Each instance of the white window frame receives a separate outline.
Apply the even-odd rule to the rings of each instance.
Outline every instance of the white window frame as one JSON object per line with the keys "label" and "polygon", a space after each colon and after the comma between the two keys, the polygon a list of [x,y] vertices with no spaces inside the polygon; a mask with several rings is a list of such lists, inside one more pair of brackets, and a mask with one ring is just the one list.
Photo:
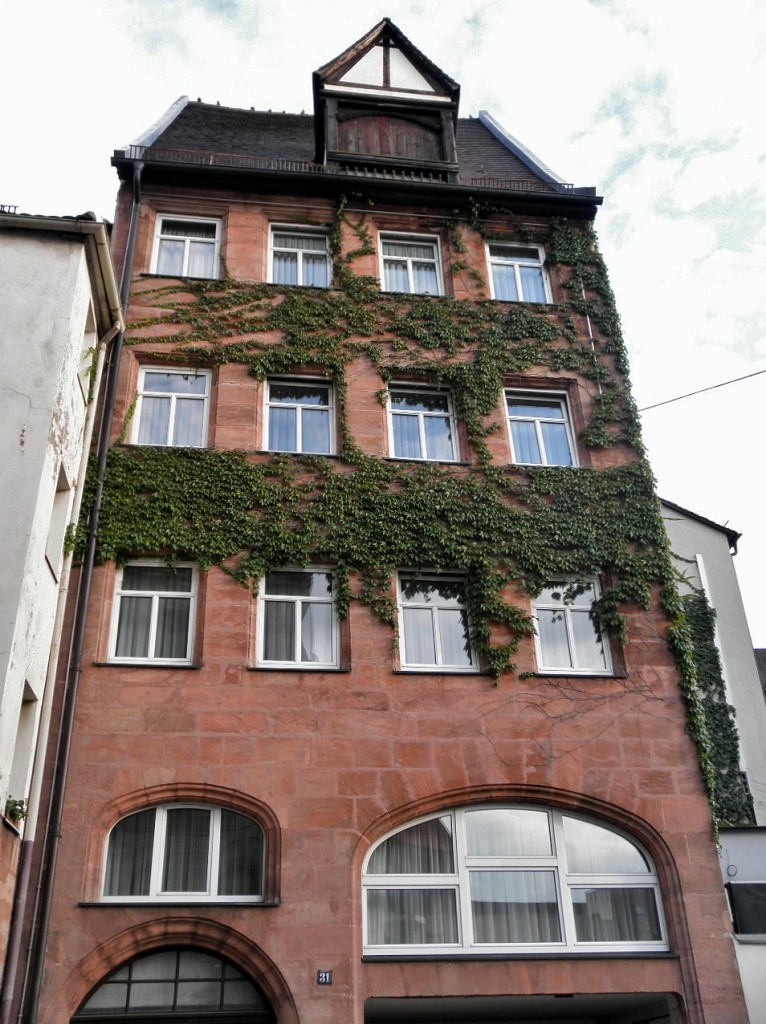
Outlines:
{"label": "white window frame", "polygon": [[[543,288],[545,296],[544,303],[549,305],[552,301],[549,279],[545,267],[545,252],[542,246],[519,243],[488,241],[485,244],[491,299],[499,301],[538,302],[540,300],[526,299],[523,294],[523,288],[520,269],[524,267],[533,267],[540,270]],[[498,299],[495,293],[495,286],[493,269],[494,265],[513,268],[515,284],[519,298],[515,300],[509,299]],[[491,250],[493,248],[505,248],[510,252],[507,257],[492,255]],[[527,249],[531,255],[527,258],[517,255],[511,255],[510,250]]]}
{"label": "white window frame", "polygon": [[[444,285],[442,269],[442,260],[439,237],[435,235],[426,235],[389,231],[380,231],[378,238],[379,274],[381,291],[396,294],[427,295],[444,295]],[[416,260],[412,257],[399,257],[385,256],[383,250],[383,243],[390,240],[395,243],[411,243],[417,245],[429,245],[433,246],[434,256],[433,261]],[[437,286],[437,292],[419,292],[414,289],[414,282],[412,262],[433,262],[436,270]],[[408,289],[405,293],[386,288],[385,264],[387,260],[407,265]]]}
{"label": "white window frame", "polygon": [[[325,455],[334,455],[336,451],[335,406],[335,390],[333,384],[326,379],[305,377],[281,377],[273,376],[266,379],[264,390],[264,451],[284,452],[288,454]],[[328,435],[329,451],[325,453],[303,452],[302,408],[313,409],[326,409],[328,413],[329,429]],[[321,406],[304,406],[299,403],[281,402],[271,402],[271,385],[298,385],[327,387],[328,393],[328,404]],[[294,451],[287,450],[273,446],[271,436],[271,408],[288,408],[295,409],[296,421],[296,447]]]}
{"label": "white window frame", "polygon": [[[410,821],[386,834],[371,847],[364,859],[362,871],[362,900],[363,953],[370,956],[413,956],[454,955],[467,957],[506,953],[559,956],[563,953],[584,955],[607,952],[632,954],[667,951],[668,943],[658,876],[649,855],[639,843],[609,824],[586,816],[561,812],[555,808],[536,805],[498,805],[494,804],[447,809]],[[547,942],[490,943],[473,941],[470,871],[503,871],[549,872],[553,873],[561,940]],[[377,890],[430,890],[454,892],[458,940],[454,943],[374,944],[368,941],[369,930],[368,893]],[[650,889],[653,893],[660,935],[659,940],[587,941],[577,939],[572,893],[582,889]],[[547,814],[551,848],[550,856],[489,856],[468,854],[466,814],[487,809],[531,810]],[[395,835],[425,822],[450,817],[455,871],[451,873],[393,874],[369,872],[369,866],[376,850]],[[636,849],[647,865],[647,872],[611,874],[580,874],[569,871],[564,836],[564,818],[578,819],[617,835]]]}
{"label": "white window frame", "polygon": [[[326,289],[332,287],[332,263],[329,245],[329,233],[323,229],[292,225],[278,224],[270,224],[269,231],[269,239],[267,277],[268,283],[274,283],[274,273],[273,258],[275,250],[293,253],[297,254],[297,284],[293,287],[322,287]],[[327,284],[323,286],[312,285],[303,281],[303,257],[304,251],[308,251],[314,255],[318,254],[318,250],[305,250],[282,247],[275,244],[274,236],[281,233],[287,233],[307,237],[323,238],[326,244],[325,254],[327,277]]]}
{"label": "white window frame", "polygon": [[[401,570],[397,574],[397,612],[400,667],[402,671],[413,672],[425,672],[474,674],[480,671],[479,659],[471,643],[470,650],[472,664],[468,666],[451,664],[443,662],[439,617],[439,612],[443,610],[459,610],[467,614],[467,607],[465,603],[459,605],[405,601],[403,596],[402,583],[404,579],[413,578],[429,583],[457,583],[465,587],[465,577],[459,574],[443,574],[431,571]],[[404,621],[404,609],[425,609],[431,612],[432,634],[437,659],[436,663],[416,663],[406,661],[406,633]],[[470,643],[470,619],[468,619],[469,641]]]}
{"label": "white window frame", "polygon": [[[459,449],[456,420],[450,390],[408,383],[390,383],[388,387],[387,418],[390,457],[410,461],[453,462],[459,461]],[[452,445],[452,457],[448,459],[438,459],[430,457],[427,453],[427,440],[425,432],[425,421],[429,418],[448,419]],[[437,395],[445,397],[447,401],[447,412],[437,412],[416,411],[410,412],[396,410],[391,401],[391,392],[409,392],[415,395]],[[395,449],[394,419],[398,416],[417,418],[420,456],[399,455]]]}
{"label": "white window frame", "polygon": [[[138,383],[136,405],[132,423],[131,443],[155,447],[184,447],[207,448],[209,424],[211,381],[210,370],[160,366],[145,364],[140,367]],[[143,442],[139,440],[142,409],[144,397],[170,398],[170,411],[166,441],[162,443]],[[183,401],[194,401],[203,403],[203,412],[200,443],[193,445],[177,445],[172,441],[175,425],[176,407],[179,399]],[[145,375],[152,372],[170,374],[185,377],[203,377],[206,382],[204,395],[196,396],[156,391],[147,392],[145,388]]]}
{"label": "white window frame", "polygon": [[[167,564],[161,561],[141,560],[131,560],[117,571],[110,629],[109,660],[120,664],[153,665],[187,665],[193,662],[195,628],[198,588],[198,569],[196,564],[188,562],[175,563],[174,569],[192,569],[190,591],[179,591],[125,590],[122,586],[125,567],[167,568]],[[154,650],[157,633],[159,604],[161,598],[186,598],[189,602],[189,616],[187,633],[186,656],[182,658],[162,658],[149,655],[145,657],[134,657],[116,654],[121,603],[124,597],[150,597],[152,601],[148,648],[150,652]]]}
{"label": "white window frame", "polygon": [[[598,631],[589,613],[584,606],[574,606],[570,603],[546,602],[539,596],[532,600],[532,617],[535,623],[535,649],[538,672],[548,675],[554,674],[565,675],[609,676],[613,674],[613,666],[608,637],[605,631]],[[543,610],[558,612],[563,615],[566,628],[569,651],[573,662],[578,660],[572,624],[572,614],[583,616],[587,614],[595,636],[600,636],[606,666],[570,665],[557,665],[550,663],[544,650],[537,624],[538,620],[538,612]],[[547,582],[546,589],[560,587],[563,591],[577,586],[574,580],[552,579]],[[595,577],[582,581],[592,588],[593,596],[590,607],[600,596],[599,582]]]}
{"label": "white window frame", "polygon": [[[205,242],[213,247],[213,272],[210,277],[198,278],[202,280],[219,280],[220,256],[220,249],[222,230],[222,222],[220,218],[213,218],[185,215],[187,214],[157,213],[155,220],[154,235],[151,260],[151,273],[161,273],[158,269],[160,242],[163,237],[172,237],[175,241],[184,240],[183,273],[171,276],[188,277],[190,241]],[[175,221],[193,224],[213,224],[215,228],[215,236],[213,240],[194,239],[190,236],[162,236],[162,227],[165,221]]]}
{"label": "white window frame", "polygon": [[[304,671],[324,671],[339,668],[340,648],[340,625],[335,603],[336,585],[332,567],[312,565],[308,568],[286,567],[276,567],[270,571],[310,574],[328,574],[332,576],[332,594],[328,597],[297,595],[266,594],[266,577],[262,578],[259,583],[257,603],[256,660],[258,667]],[[331,661],[325,662],[301,661],[301,607],[304,603],[315,604],[328,604],[331,608]],[[266,610],[265,605],[269,602],[277,602],[293,604],[295,629],[293,659],[280,661],[265,659]]]}
{"label": "white window frame", "polygon": [[[568,467],[573,468],[579,466],[568,398],[565,392],[545,391],[526,391],[522,389],[506,388],[504,392],[504,413],[512,463],[518,465],[543,466],[566,466],[566,464],[548,461],[541,425],[544,423],[563,424],[565,430],[571,462]],[[543,460],[538,463],[524,463],[517,457],[512,428],[512,422],[530,422],[534,424],[538,448]],[[563,418],[534,416],[512,416],[508,409],[508,398],[514,398],[522,400],[557,402],[563,413]]]}
{"label": "white window frame", "polygon": [[[138,903],[159,902],[184,903],[188,902],[243,903],[264,903],[264,890],[266,883],[266,833],[259,821],[240,811],[215,805],[189,802],[159,804],[133,812],[117,821],[108,834],[104,849],[100,901],[104,903]],[[207,868],[207,884],[205,891],[166,891],[162,889],[162,877],[164,867],[168,812],[175,810],[207,810],[211,815]],[[109,847],[114,829],[128,818],[145,810],[155,810],[149,890],[149,894],[125,895],[105,895]],[[224,809],[238,814],[257,825],[262,835],[261,866],[261,892],[257,894],[218,895],[217,890],[220,861],[221,819]]]}

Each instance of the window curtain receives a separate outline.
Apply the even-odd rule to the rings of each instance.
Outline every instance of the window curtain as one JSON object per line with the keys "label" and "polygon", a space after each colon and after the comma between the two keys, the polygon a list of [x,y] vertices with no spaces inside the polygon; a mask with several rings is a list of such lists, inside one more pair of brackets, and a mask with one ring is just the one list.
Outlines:
{"label": "window curtain", "polygon": [[407,270],[407,264],[403,262],[393,261],[384,261],[384,282],[386,291],[406,292],[410,292],[409,280]]}
{"label": "window curtain", "polygon": [[454,452],[452,436],[448,417],[432,416],[424,416],[424,428],[426,440],[427,458],[436,460],[449,461],[454,460]]}
{"label": "window curtain", "polygon": [[495,299],[502,301],[518,301],[518,296],[514,270],[513,266],[501,264],[492,264],[493,289]]}
{"label": "window curtain", "polygon": [[470,876],[471,906],[475,941],[479,943],[541,943],[561,941],[561,937],[554,871],[471,871]]}
{"label": "window curtain", "polygon": [[458,942],[458,932],[456,902],[456,892],[451,889],[409,889],[369,889],[367,895],[368,943],[375,945],[416,945],[454,943]]}
{"label": "window curtain", "polygon": [[307,286],[321,287],[324,288],[328,286],[328,267],[326,255],[317,256],[304,254],[303,259],[303,284]]}
{"label": "window curtain", "polygon": [[286,662],[291,662],[295,660],[295,606],[293,602],[281,601],[264,601],[264,657],[265,661]]}
{"label": "window curtain", "polygon": [[470,644],[467,614],[464,610],[450,609],[440,609],[438,613],[440,630],[441,662],[444,666],[467,667],[472,666],[473,661]]}
{"label": "window curtain", "polygon": [[150,891],[150,882],[155,820],[155,809],[151,809],[127,816],[116,825],[110,834],[104,888],[104,896],[129,896],[148,895]]}
{"label": "window curtain", "polygon": [[414,262],[412,266],[414,291],[420,294],[427,293],[435,295],[439,293],[437,272],[435,266],[431,263],[418,263]]}
{"label": "window curtain", "polygon": [[208,888],[208,867],[210,847],[210,811],[191,807],[167,810],[166,818],[165,853],[162,887],[163,892],[206,893]]}
{"label": "window curtain", "polygon": [[221,810],[218,894],[227,896],[240,895],[260,895],[263,891],[263,861],[264,841],[263,832],[257,823],[240,814],[226,810]]}
{"label": "window curtain", "polygon": [[536,612],[537,628],[544,666],[553,668],[572,667],[573,663],[570,651],[564,611],[540,609]]}
{"label": "window curtain", "polygon": [[590,668],[598,670],[606,669],[607,665],[606,656],[603,641],[590,615],[589,609],[572,609],[570,613],[575,652],[576,667],[583,668]]}
{"label": "window curtain", "polygon": [[565,424],[542,423],[540,424],[546,456],[547,465],[571,466],[571,457]]}
{"label": "window curtain", "polygon": [[417,416],[393,413],[392,418],[394,441],[394,453],[397,457],[418,459],[422,457]]}
{"label": "window curtain", "polygon": [[144,395],[141,400],[138,443],[145,445],[166,445],[168,441],[168,432],[170,413],[171,399],[167,397],[151,397]]}
{"label": "window curtain", "polygon": [[534,857],[551,856],[552,848],[548,815],[545,811],[513,808],[493,808],[467,811],[465,818],[468,856]]}
{"label": "window curtain", "polygon": [[189,241],[188,264],[186,276],[205,278],[212,278],[216,276],[215,259],[215,245],[208,242],[203,242]]}
{"label": "window curtain", "polygon": [[322,664],[329,664],[333,662],[334,658],[332,647],[332,617],[333,611],[331,605],[326,603],[301,602],[301,661]]}
{"label": "window curtain", "polygon": [[407,665],[436,665],[436,656],[434,628],[431,609],[411,608],[404,607],[402,612],[403,618],[405,661]]}
{"label": "window curtain", "polygon": [[117,657],[146,658],[149,654],[149,635],[151,619],[152,601],[151,596],[143,597],[122,596],[120,600],[119,618],[115,653]]}
{"label": "window curtain", "polygon": [[399,832],[380,845],[372,854],[367,871],[371,874],[452,874],[455,869],[451,816],[444,816],[437,819],[432,819]]}
{"label": "window curtain", "polygon": [[188,655],[189,626],[190,616],[190,600],[186,598],[169,598],[161,597],[158,602],[158,614],[154,658],[185,659]]}
{"label": "window curtain", "polygon": [[202,431],[204,420],[204,402],[196,399],[180,399],[176,399],[174,426],[172,442],[175,445],[200,447],[203,443]]}
{"label": "window curtain", "polygon": [[568,869],[569,873],[587,874],[632,874],[649,873],[649,868],[643,855],[637,847],[628,839],[596,824],[569,816],[564,816],[563,822]]}
{"label": "window curtain", "polygon": [[297,410],[293,408],[281,408],[272,406],[269,411],[269,449],[287,452],[295,452],[297,448]]}
{"label": "window curtain", "polygon": [[511,428],[516,462],[538,466],[542,461],[534,422],[511,420]]}
{"label": "window curtain", "polygon": [[329,435],[329,411],[325,409],[313,409],[303,408],[300,413],[302,418],[301,426],[302,432],[301,450],[305,453],[322,454],[328,454],[330,450]]}
{"label": "window curtain", "polygon": [[185,247],[185,242],[180,239],[173,239],[163,238],[159,241],[156,273],[169,276],[182,276]]}
{"label": "window curtain", "polygon": [[574,911],[577,939],[583,942],[608,942],[661,941],[661,935],[654,892],[652,888],[571,888],[571,892]]}
{"label": "window curtain", "polygon": [[272,268],[273,283],[284,285],[298,285],[298,257],[296,253],[281,252],[273,251]]}
{"label": "window curtain", "polygon": [[520,273],[523,297],[525,301],[545,303],[546,299],[541,268],[522,266],[519,269]]}

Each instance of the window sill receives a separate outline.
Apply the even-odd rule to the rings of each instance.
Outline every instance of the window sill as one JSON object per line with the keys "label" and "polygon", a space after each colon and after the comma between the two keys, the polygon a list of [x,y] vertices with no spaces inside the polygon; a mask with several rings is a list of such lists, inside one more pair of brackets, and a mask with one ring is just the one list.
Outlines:
{"label": "window sill", "polygon": [[328,453],[315,453],[295,451],[285,451],[274,449],[256,449],[254,453],[260,455],[273,457],[278,456],[291,456],[299,458],[312,459],[339,459],[342,457],[338,452]]}
{"label": "window sill", "polygon": [[302,672],[335,674],[348,674],[352,671],[350,667],[328,666],[318,666],[290,664],[282,665],[251,665],[245,666],[245,670],[249,672],[261,673],[270,672],[290,672],[295,673]]}
{"label": "window sill", "polygon": [[201,281],[218,281],[222,279],[217,276],[213,277],[197,277],[190,275],[184,275],[162,274],[155,271],[143,272],[139,275],[143,278],[165,280],[175,280],[182,281],[186,280]]}
{"label": "window sill", "polygon": [[77,905],[83,908],[97,908],[101,909],[134,907],[149,908],[165,907],[169,906],[178,907],[203,907],[237,908],[246,907],[250,908],[275,907],[282,905],[280,900],[256,901],[241,900],[221,901],[212,899],[204,900],[179,900],[159,899],[125,900],[116,899],[112,900],[80,900]]}
{"label": "window sill", "polygon": [[112,667],[144,669],[159,669],[163,670],[172,669],[178,669],[199,670],[204,667],[203,663],[179,662],[163,662],[149,661],[145,662],[127,661],[119,660],[93,661],[93,667],[101,667],[108,668]]}
{"label": "window sill", "polygon": [[645,951],[606,951],[602,952],[588,951],[579,952],[558,949],[549,953],[527,953],[519,952],[485,953],[462,952],[434,954],[415,953],[411,954],[363,954],[360,960],[364,963],[402,963],[415,962],[420,963],[443,962],[530,960],[550,961],[591,959],[595,960],[616,959],[679,960],[679,954],[671,950]]}
{"label": "window sill", "polygon": [[418,466],[425,465],[436,465],[448,467],[454,466],[457,467],[470,468],[471,463],[466,461],[460,460],[419,459],[414,458],[391,456],[385,456],[383,461],[401,464],[406,463],[414,464]]}
{"label": "window sill", "polygon": [[449,667],[435,666],[433,667],[404,667],[392,669],[392,674],[397,675],[409,676],[418,675],[427,675],[431,676],[436,675],[462,676],[477,677],[490,677],[490,673],[480,669],[461,669]]}
{"label": "window sill", "polygon": [[541,669],[537,671],[526,673],[524,677],[529,678],[548,679],[553,678],[557,679],[566,678],[589,679],[623,679],[627,677],[627,673],[622,671],[614,671],[602,672],[586,670],[562,669]]}
{"label": "window sill", "polygon": [[766,934],[757,934],[733,933],[733,937],[738,944],[749,945],[766,945]]}

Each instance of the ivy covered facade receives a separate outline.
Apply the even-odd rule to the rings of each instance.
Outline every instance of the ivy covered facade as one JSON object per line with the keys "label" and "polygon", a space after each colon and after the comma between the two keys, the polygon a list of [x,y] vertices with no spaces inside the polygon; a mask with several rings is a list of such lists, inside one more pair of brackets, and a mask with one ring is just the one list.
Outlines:
{"label": "ivy covered facade", "polygon": [[746,1021],[731,951],[714,844],[715,780],[691,651],[651,475],[643,454],[618,317],[592,227],[600,197],[561,181],[487,116],[458,118],[459,87],[386,20],[314,75],[314,116],[262,113],[181,101],[136,145],[114,155],[121,184],[112,246],[131,283],[125,340],[114,383],[109,451],[91,477],[96,515],[82,521],[71,541],[93,568],[40,1010],[45,1021],[158,1019],[365,1022],[460,1020]]}

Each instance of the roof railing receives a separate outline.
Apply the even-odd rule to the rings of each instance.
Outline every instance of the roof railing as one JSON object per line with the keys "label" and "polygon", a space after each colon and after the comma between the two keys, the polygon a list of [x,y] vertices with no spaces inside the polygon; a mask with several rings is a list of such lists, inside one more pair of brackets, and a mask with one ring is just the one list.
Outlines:
{"label": "roof railing", "polygon": [[[409,168],[350,166],[337,163],[320,164],[315,162],[274,157],[259,157],[245,154],[217,153],[205,151],[151,146],[130,146],[117,153],[126,159],[160,163],[183,164],[188,166],[277,171],[287,173],[327,174],[424,183],[443,183],[448,179],[437,171],[419,171]],[[470,179],[470,186],[526,192],[549,192],[564,193],[573,191],[574,185],[522,179],[504,179],[483,177]]]}

